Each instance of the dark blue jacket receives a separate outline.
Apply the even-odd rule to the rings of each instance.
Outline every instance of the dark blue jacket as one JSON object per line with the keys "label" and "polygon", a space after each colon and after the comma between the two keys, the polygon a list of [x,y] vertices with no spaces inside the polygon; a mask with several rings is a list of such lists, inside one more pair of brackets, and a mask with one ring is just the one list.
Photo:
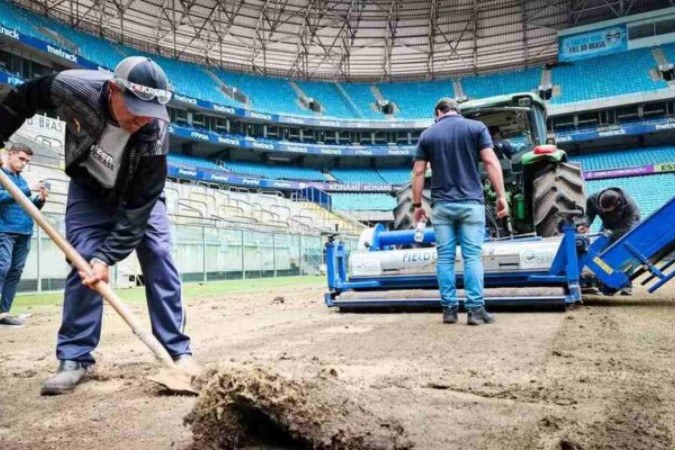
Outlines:
{"label": "dark blue jacket", "polygon": [[[9,192],[0,185],[0,233],[8,233],[30,235],[33,233],[33,221],[23,209],[13,198]],[[31,193],[30,188],[25,179],[20,174],[16,174],[3,168],[4,172],[21,190],[26,196],[30,197]],[[44,205],[44,201],[39,200],[37,196],[31,200],[39,209]]]}

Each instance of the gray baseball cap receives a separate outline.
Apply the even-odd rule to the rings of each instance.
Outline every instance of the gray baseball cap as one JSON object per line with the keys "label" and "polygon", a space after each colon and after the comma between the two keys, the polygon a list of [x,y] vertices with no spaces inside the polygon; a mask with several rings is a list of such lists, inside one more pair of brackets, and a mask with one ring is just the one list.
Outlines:
{"label": "gray baseball cap", "polygon": [[114,72],[113,82],[123,90],[125,103],[128,110],[136,116],[151,117],[168,122],[170,121],[168,113],[165,105],[170,101],[172,95],[166,74],[160,66],[149,58],[141,56],[132,56],[124,59],[117,66]]}

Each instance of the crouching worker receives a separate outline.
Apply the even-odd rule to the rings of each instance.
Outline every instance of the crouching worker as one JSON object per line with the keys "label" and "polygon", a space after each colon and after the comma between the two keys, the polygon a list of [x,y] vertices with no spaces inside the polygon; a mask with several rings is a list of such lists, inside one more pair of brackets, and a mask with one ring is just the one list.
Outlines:
{"label": "crouching worker", "polygon": [[588,197],[586,204],[586,215],[583,220],[583,223],[577,227],[577,231],[581,233],[587,233],[595,218],[599,216],[602,223],[601,231],[608,231],[612,232],[611,241],[613,243],[633,228],[636,224],[640,222],[640,213],[637,205],[632,198],[621,189],[617,187],[612,187],[595,193]]}
{"label": "crouching worker", "polygon": [[[576,228],[579,233],[587,233],[595,218],[599,216],[602,223],[601,227],[601,231],[611,231],[610,243],[613,243],[629,231],[640,222],[640,214],[638,206],[632,198],[620,188],[616,187],[612,187],[595,193],[588,197],[586,204],[586,215],[583,220],[581,225]],[[621,290],[622,295],[632,295],[632,289],[629,287]]]}
{"label": "crouching worker", "polygon": [[169,117],[165,106],[171,97],[168,80],[163,70],[153,61],[144,57],[129,57],[120,62],[113,75],[91,70],[70,70],[29,81],[11,91],[0,104],[0,139],[5,141],[30,117],[38,111],[53,111],[66,122],[65,163],[67,175],[71,178],[65,219],[67,239],[91,265],[91,276],[72,270],[66,280],[62,322],[57,338],[56,356],[60,362],[56,375],[46,381],[40,391],[44,395],[61,394],[74,389],[95,361],[92,354],[100,340],[103,306],[102,299],[92,288],[100,281],[109,281],[109,267],[136,250],[146,284],[146,294],[153,334],[178,364],[188,370],[197,370],[198,365],[191,355],[190,340],[184,332],[185,316],[181,298],[181,281],[171,256],[170,227],[163,195],[167,165]]}
{"label": "crouching worker", "polygon": [[[30,248],[31,239],[33,232],[33,220],[14,199],[9,192],[0,185],[0,325],[21,326],[25,324],[20,318],[8,315],[13,303]],[[31,148],[22,144],[13,144],[4,159],[2,169],[24,194],[29,197],[38,208],[42,208],[48,195],[48,191],[44,183],[40,183],[32,188],[39,193],[33,196],[30,188],[21,173],[30,162],[33,152]]]}

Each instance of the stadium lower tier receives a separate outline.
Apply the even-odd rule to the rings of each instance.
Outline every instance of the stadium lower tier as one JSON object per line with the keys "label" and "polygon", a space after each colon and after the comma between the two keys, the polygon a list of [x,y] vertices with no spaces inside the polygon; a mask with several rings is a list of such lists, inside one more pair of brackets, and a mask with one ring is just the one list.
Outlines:
{"label": "stadium lower tier", "polygon": [[[363,184],[384,184],[399,185],[407,183],[410,179],[412,165],[403,167],[367,169],[363,168],[313,168],[279,164],[248,162],[224,161],[220,164],[201,158],[192,157],[180,154],[173,153],[169,155],[169,162],[190,169],[205,169],[213,171],[222,171],[247,176],[270,179],[306,181],[333,181],[348,184],[354,183]],[[583,172],[602,171],[669,163],[675,163],[675,146],[659,146],[643,148],[594,152],[589,154],[571,155],[569,160],[582,164]]]}

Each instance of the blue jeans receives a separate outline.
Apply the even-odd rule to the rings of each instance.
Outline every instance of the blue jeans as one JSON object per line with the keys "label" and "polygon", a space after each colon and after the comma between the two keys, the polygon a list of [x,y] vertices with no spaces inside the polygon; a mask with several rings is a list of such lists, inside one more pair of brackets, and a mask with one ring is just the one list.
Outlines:
{"label": "blue jeans", "polygon": [[31,239],[31,235],[7,233],[0,233],[0,289],[1,293],[0,306],[0,313],[7,313],[10,311],[30,248]]}
{"label": "blue jeans", "polygon": [[466,309],[484,307],[484,273],[482,257],[482,245],[485,234],[485,209],[484,205],[472,202],[434,202],[432,209],[432,219],[435,232],[438,257],[437,262],[437,273],[441,297],[441,303],[443,307],[450,307],[458,305],[458,300],[456,288],[455,264],[456,246],[459,241],[464,265],[464,284],[466,295]]}

